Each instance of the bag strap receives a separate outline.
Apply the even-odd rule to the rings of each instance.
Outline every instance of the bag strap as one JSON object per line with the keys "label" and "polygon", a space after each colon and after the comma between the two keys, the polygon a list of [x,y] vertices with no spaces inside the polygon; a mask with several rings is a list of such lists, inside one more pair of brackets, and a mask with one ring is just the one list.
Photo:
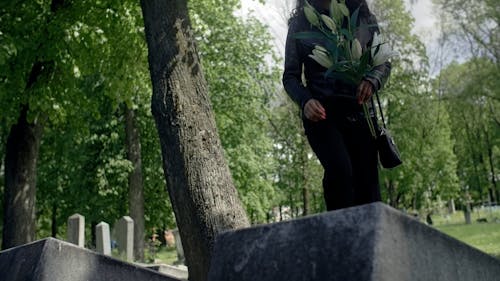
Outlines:
{"label": "bag strap", "polygon": [[[372,135],[376,140],[377,137],[377,133],[376,133],[374,125],[370,114],[367,106],[366,103],[363,103],[363,108],[365,117],[369,126],[370,131]],[[372,105],[373,103],[373,98],[372,100]]]}
{"label": "bag strap", "polygon": [[[383,124],[383,126],[386,130],[387,129],[384,117],[383,112],[380,101],[378,93],[378,91],[375,91],[375,95],[377,100],[377,102],[381,116]],[[373,103],[373,98],[372,100],[372,105]]]}
{"label": "bag strap", "polygon": [[[369,112],[368,108],[366,104],[363,104],[364,113],[368,123],[369,127],[371,133],[374,138],[377,138],[377,136],[373,122],[369,113]],[[383,124],[383,128],[387,130],[385,120],[378,93],[378,91],[375,91],[375,95],[377,100],[378,107],[380,112]],[[374,103],[373,97],[372,95],[371,100],[372,108],[374,109],[375,117],[376,119],[377,111],[376,107]]]}

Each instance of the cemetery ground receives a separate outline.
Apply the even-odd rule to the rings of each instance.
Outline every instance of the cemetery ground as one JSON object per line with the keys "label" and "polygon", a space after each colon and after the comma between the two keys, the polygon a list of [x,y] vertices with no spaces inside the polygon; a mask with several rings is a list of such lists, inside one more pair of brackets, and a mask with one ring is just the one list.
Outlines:
{"label": "cemetery ground", "polygon": [[[458,211],[450,215],[436,215],[432,216],[434,227],[440,231],[445,233],[465,243],[481,250],[500,259],[500,206],[495,209],[476,208],[472,214],[472,224],[469,225],[465,224],[464,216],[462,211]],[[159,263],[172,264],[177,260],[177,256],[175,247],[168,247],[162,246],[153,253],[148,250],[145,255]],[[486,219],[487,222],[478,222],[478,219]]]}
{"label": "cemetery ground", "polygon": [[171,247],[161,246],[156,254],[150,254],[150,256],[154,258],[157,262],[163,263],[171,265],[175,263],[176,260],[177,262],[177,253],[175,247]]}
{"label": "cemetery ground", "polygon": [[481,250],[500,259],[500,207],[494,208],[475,208],[472,214],[472,223],[468,225],[465,222],[463,211],[458,211],[450,215],[436,215],[432,216],[434,227],[439,230],[463,242]]}

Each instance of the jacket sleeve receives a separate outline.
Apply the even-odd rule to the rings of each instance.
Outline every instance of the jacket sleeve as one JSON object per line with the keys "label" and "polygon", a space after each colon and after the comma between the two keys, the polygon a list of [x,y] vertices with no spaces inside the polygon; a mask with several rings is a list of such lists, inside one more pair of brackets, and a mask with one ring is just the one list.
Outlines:
{"label": "jacket sleeve", "polygon": [[287,37],[285,51],[285,58],[284,71],[282,80],[285,90],[289,97],[303,109],[308,100],[312,98],[311,94],[307,88],[302,84],[302,72],[303,62],[299,52],[298,39],[293,38],[293,34],[298,31],[298,24],[296,19],[290,22]]}
{"label": "jacket sleeve", "polygon": [[373,85],[375,90],[378,91],[383,88],[387,81],[390,75],[391,71],[391,63],[387,61],[383,64],[377,66],[368,73],[365,75],[364,79],[368,81]]}
{"label": "jacket sleeve", "polygon": [[[364,79],[368,81],[373,85],[375,90],[378,91],[384,87],[391,73],[391,63],[388,61],[383,64],[377,66],[372,69],[369,73],[365,75]],[[376,26],[372,28],[371,27],[370,32],[372,35],[376,32],[380,32],[378,27],[378,23],[376,18],[372,13],[368,21],[370,25],[373,24]]]}

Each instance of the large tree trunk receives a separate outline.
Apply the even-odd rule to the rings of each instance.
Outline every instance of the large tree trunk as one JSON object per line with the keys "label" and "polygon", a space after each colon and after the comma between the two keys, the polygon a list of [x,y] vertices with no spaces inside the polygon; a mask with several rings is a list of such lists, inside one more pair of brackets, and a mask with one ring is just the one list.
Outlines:
{"label": "large tree trunk", "polygon": [[214,240],[217,234],[224,230],[249,226],[249,222],[239,199],[223,154],[207,92],[207,87],[200,64],[188,16],[187,1],[161,0],[141,0],[149,52],[149,64],[153,86],[152,109],[160,138],[163,160],[163,165],[170,197],[180,232],[189,270],[189,281],[206,281]]}
{"label": "large tree trunk", "polygon": [[[5,186],[3,206],[4,210],[4,214],[2,236],[2,250],[31,242],[35,239],[36,223],[35,205],[36,187],[36,174],[40,143],[43,131],[43,125],[46,118],[45,114],[41,113],[32,122],[28,122],[27,116],[29,111],[29,104],[22,104],[20,115],[16,123],[11,127],[7,140],[5,155]],[[53,73],[54,61],[42,61],[37,58],[31,69],[27,80],[26,91],[30,91],[38,80],[43,75],[48,77]],[[51,12],[56,13],[58,9],[63,8],[64,0],[51,0]],[[50,18],[46,25],[48,26],[51,19]]]}
{"label": "large tree trunk", "polygon": [[490,189],[490,198],[492,198],[492,201],[498,203],[499,200],[498,195],[498,191],[496,179],[496,174],[493,155],[493,146],[490,140],[490,137],[486,129],[484,129],[486,143],[487,147],[488,161],[489,166],[491,175],[491,181],[492,185]]}
{"label": "large tree trunk", "polygon": [[[31,242],[35,239],[36,223],[35,205],[36,189],[36,181],[37,163],[45,116],[44,114],[40,114],[31,122],[28,121],[29,104],[23,104],[16,124],[12,125],[7,139],[5,155],[5,186],[3,206],[4,210],[2,245],[2,250]],[[26,87],[26,91],[30,91],[34,86],[40,76],[48,74],[52,68],[53,62],[45,62],[37,61],[32,67],[28,79]]]}
{"label": "large tree trunk", "polygon": [[58,227],[57,226],[57,205],[58,204],[54,203],[52,205],[51,223],[51,237],[56,238],[57,238]]}
{"label": "large tree trunk", "polygon": [[310,213],[310,208],[309,191],[305,182],[304,180],[304,182],[302,191],[303,203],[303,208],[302,215],[305,216],[309,215]]}
{"label": "large tree trunk", "polygon": [[300,158],[302,163],[301,164],[302,171],[301,172],[302,193],[303,205],[303,210],[302,215],[305,216],[310,214],[310,197],[309,190],[307,186],[307,177],[306,173],[308,168],[308,164],[307,151],[305,136],[303,134],[301,137],[301,151]]}
{"label": "large tree trunk", "polygon": [[384,179],[385,187],[388,193],[389,205],[393,207],[395,207],[395,199],[394,201],[396,191],[393,184],[392,180],[388,179]]}
{"label": "large tree trunk", "polygon": [[4,211],[4,217],[2,241],[2,250],[31,242],[35,239],[35,206],[36,184],[36,169],[41,136],[43,127],[38,119],[31,123],[27,119],[28,106],[23,106],[21,113],[16,124],[12,126],[7,140],[5,160],[5,174]]}
{"label": "large tree trunk", "polygon": [[125,123],[127,154],[128,160],[132,162],[133,170],[129,176],[129,212],[130,216],[134,221],[134,256],[135,260],[142,261],[144,260],[144,230],[145,226],[144,219],[144,194],[142,170],[141,151],[140,137],[138,128],[135,121],[135,115],[134,111],[125,105]]}

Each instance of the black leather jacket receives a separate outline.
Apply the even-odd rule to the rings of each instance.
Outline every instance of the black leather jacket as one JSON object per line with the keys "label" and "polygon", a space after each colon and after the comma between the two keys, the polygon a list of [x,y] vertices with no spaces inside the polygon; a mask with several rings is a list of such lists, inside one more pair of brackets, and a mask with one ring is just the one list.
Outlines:
{"label": "black leather jacket", "polygon": [[[316,27],[312,26],[307,20],[302,11],[296,16],[290,20],[286,44],[285,55],[285,64],[282,82],[287,93],[302,109],[307,101],[312,98],[322,101],[326,101],[332,98],[345,98],[354,102],[356,101],[356,87],[339,80],[325,77],[325,68],[309,57],[316,44],[325,45],[318,39],[296,39],[292,37],[294,33],[308,31],[319,31]],[[388,62],[377,67],[363,79],[370,81],[377,91],[383,87],[390,74],[391,64]],[[359,29],[356,35],[364,50],[367,45],[372,39],[377,27]],[[364,18],[360,17],[360,25],[376,23],[375,16],[368,18]],[[302,78],[302,72],[304,75],[304,84]]]}

